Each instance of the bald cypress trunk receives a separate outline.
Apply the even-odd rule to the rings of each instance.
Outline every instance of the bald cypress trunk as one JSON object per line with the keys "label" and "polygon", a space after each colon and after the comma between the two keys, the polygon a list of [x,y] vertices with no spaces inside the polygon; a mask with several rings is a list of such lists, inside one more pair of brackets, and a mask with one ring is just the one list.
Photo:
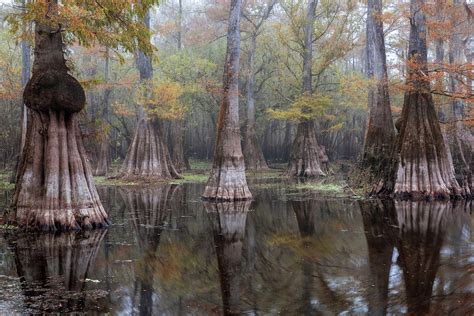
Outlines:
{"label": "bald cypress trunk", "polygon": [[239,93],[238,80],[239,76],[240,40],[240,21],[242,0],[232,0],[230,9],[228,33],[227,38],[227,49],[224,73],[223,98],[220,110],[219,115],[213,165],[210,176],[203,194],[203,199],[216,200],[227,200],[225,201],[251,199],[252,195],[248,187],[245,172],[245,164],[241,146],[239,116]]}
{"label": "bald cypress trunk", "polygon": [[389,99],[387,70],[384,38],[383,23],[381,18],[382,12],[382,0],[369,0],[368,3],[366,29],[366,72],[369,79],[374,81],[369,90],[368,103],[368,109],[369,111],[365,137],[362,158],[359,164],[361,169],[369,172],[369,178],[365,181],[372,181],[372,178],[381,173],[386,173],[388,168],[391,157],[391,153],[395,138],[395,133]]}
{"label": "bald cypress trunk", "polygon": [[[319,158],[324,156],[316,138],[315,127],[313,120],[303,121],[298,124],[296,137],[294,141],[290,155],[289,163],[285,175],[292,177],[313,177],[326,175],[321,166],[321,162]],[[304,43],[303,66],[303,94],[311,95],[313,93],[312,84],[312,65],[313,47],[312,49],[316,6],[317,6],[317,0],[310,0],[308,6],[304,30]]]}
{"label": "bald cypress trunk", "polygon": [[[160,119],[155,117],[149,117],[144,109],[140,109],[139,119],[132,142],[129,147],[126,157],[122,165],[120,173],[121,178],[133,180],[136,179],[151,180],[173,178],[179,178],[180,176],[174,165],[168,150],[168,146],[165,140],[165,136]],[[146,55],[142,52],[138,50],[136,61],[137,67],[140,73],[140,82],[143,84],[150,84],[153,77],[153,70],[151,57]],[[149,30],[150,26],[150,14],[148,11],[143,21],[145,25]]]}
{"label": "bald cypress trunk", "polygon": [[[28,111],[28,121],[25,145],[21,158],[11,209],[7,219],[14,224],[27,229],[53,230],[67,230],[108,226],[107,215],[99,199],[92,177],[90,165],[86,155],[77,121],[77,115],[85,105],[85,94],[79,82],[69,74],[63,54],[63,43],[60,25],[50,25],[37,22],[35,29],[35,58],[33,66],[32,76],[24,90],[24,98]],[[45,17],[47,21],[57,12],[56,3],[47,1],[49,9]]]}
{"label": "bald cypress trunk", "polygon": [[427,35],[426,20],[423,10],[424,1],[418,0],[411,0],[410,10],[411,14],[410,21],[411,26],[409,44],[409,54],[407,88],[404,99],[404,104],[401,117],[398,137],[392,160],[395,161],[393,168],[376,191],[383,194],[390,194],[400,198],[419,199],[447,199],[461,195],[460,188],[455,178],[453,165],[442,135],[430,88],[430,83],[426,80],[427,68],[427,52],[426,39]]}

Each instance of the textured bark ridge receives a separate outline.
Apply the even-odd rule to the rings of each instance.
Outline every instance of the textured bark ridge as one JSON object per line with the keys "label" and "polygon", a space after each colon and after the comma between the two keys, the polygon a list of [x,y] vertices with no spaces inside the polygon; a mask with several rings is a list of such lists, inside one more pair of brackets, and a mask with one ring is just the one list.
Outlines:
{"label": "textured bark ridge", "polygon": [[35,33],[35,61],[33,67],[33,74],[24,91],[24,99],[29,111],[26,142],[21,156],[16,185],[8,220],[22,228],[47,231],[96,228],[108,225],[107,215],[100,201],[94,184],[90,165],[86,155],[77,121],[77,113],[85,106],[85,94],[79,83],[68,72],[62,50],[63,46],[60,28],[56,31],[49,26],[38,24]]}
{"label": "textured bark ridge", "polygon": [[[88,294],[85,288],[85,281],[96,257],[102,241],[106,233],[105,229],[80,233],[44,234],[39,235],[35,234],[8,236],[8,240],[14,250],[15,261],[18,275],[21,280],[21,286],[25,293],[24,297],[26,308],[34,314],[65,313],[74,313],[87,311],[88,299],[100,299],[95,292]],[[106,312],[94,310],[95,313]]]}
{"label": "textured bark ridge", "polygon": [[247,184],[244,159],[242,152],[239,123],[239,91],[238,87],[239,67],[240,45],[240,17],[242,0],[232,0],[230,10],[226,60],[224,75],[224,94],[217,125],[217,133],[213,165],[210,176],[203,194],[202,199],[227,201],[236,200],[244,200],[251,199],[252,196]]}
{"label": "textured bark ridge", "polygon": [[237,202],[213,203],[204,203],[206,209],[211,222],[216,250],[222,296],[224,315],[240,315],[242,312],[239,307],[240,303],[240,291],[241,267],[243,243],[245,232],[246,220],[250,205],[250,201],[239,201]]}
{"label": "textured bark ridge", "polygon": [[163,139],[162,131],[157,120],[143,118],[139,122],[133,139],[121,168],[121,177],[127,179],[155,179],[178,178],[181,177],[173,164],[166,144]]}
{"label": "textured bark ridge", "polygon": [[316,137],[314,125],[313,121],[308,121],[299,123],[297,130],[296,138],[293,145],[287,170],[286,170],[285,175],[292,177],[311,177],[324,176],[327,174],[323,171],[321,159],[325,163],[327,163],[327,157],[322,147],[319,146]]}
{"label": "textured bark ridge", "polygon": [[409,46],[410,58],[408,65],[408,73],[407,85],[409,90],[405,93],[404,104],[400,121],[397,125],[399,133],[392,160],[396,162],[391,174],[389,173],[384,182],[375,192],[384,194],[392,194],[396,197],[404,199],[446,199],[461,196],[460,188],[455,178],[453,165],[442,135],[430,89],[430,83],[425,79],[427,71],[426,21],[422,8],[424,1],[411,0],[411,26]]}
{"label": "textured bark ridge", "polygon": [[407,93],[402,112],[402,119],[396,151],[398,160],[396,170],[393,191],[396,197],[405,198],[420,199],[424,198],[447,199],[451,197],[460,196],[461,190],[455,178],[453,165],[444,141],[438,121],[431,94],[417,91]]}

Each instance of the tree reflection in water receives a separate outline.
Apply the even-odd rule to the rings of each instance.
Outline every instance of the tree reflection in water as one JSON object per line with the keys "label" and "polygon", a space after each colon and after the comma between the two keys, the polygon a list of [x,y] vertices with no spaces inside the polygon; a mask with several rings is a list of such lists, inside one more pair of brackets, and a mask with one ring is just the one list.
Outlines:
{"label": "tree reflection in water", "polygon": [[[160,241],[160,237],[171,211],[171,204],[174,199],[180,199],[176,196],[181,191],[178,185],[165,184],[161,186],[141,188],[134,187],[128,188],[121,188],[120,193],[124,201],[127,208],[131,214],[133,228],[136,234],[137,242],[140,254],[140,259],[135,267],[136,277],[135,287],[134,291],[135,295],[132,299],[132,307],[134,311],[138,311],[139,315],[153,315],[153,296],[154,290],[153,286],[155,270],[157,261],[157,252]],[[139,303],[136,302],[136,295],[139,295]]]}
{"label": "tree reflection in water", "polygon": [[[397,304],[406,304],[408,315],[421,315],[442,313],[440,308],[449,308],[449,300],[453,298],[453,292],[445,294],[443,288],[438,298],[433,295],[434,286],[441,264],[441,252],[447,231],[448,223],[456,218],[466,216],[465,204],[454,204],[449,202],[407,201],[388,201],[366,201],[360,203],[368,249],[368,258],[370,279],[372,283],[367,290],[368,307],[370,315],[383,315],[387,314],[390,273],[393,249],[396,248],[398,253],[396,264],[401,268],[405,291],[405,299]],[[466,306],[457,306],[462,310],[463,315],[470,308]],[[451,298],[446,302],[442,301],[449,296]],[[432,303],[436,303],[433,308]]]}
{"label": "tree reflection in water", "polygon": [[241,314],[240,305],[240,291],[242,252],[247,214],[250,207],[250,201],[236,201],[232,202],[213,203],[209,202],[204,203],[208,215],[211,222],[216,249],[221,289],[224,315],[237,315]]}
{"label": "tree reflection in water", "polygon": [[30,313],[42,313],[55,312],[66,313],[87,311],[89,307],[88,301],[93,301],[94,311],[101,311],[96,302],[108,293],[104,291],[85,290],[89,269],[93,264],[106,230],[96,230],[78,233],[73,232],[57,234],[20,234],[7,237],[10,244],[14,250],[15,262],[25,299],[25,310]]}

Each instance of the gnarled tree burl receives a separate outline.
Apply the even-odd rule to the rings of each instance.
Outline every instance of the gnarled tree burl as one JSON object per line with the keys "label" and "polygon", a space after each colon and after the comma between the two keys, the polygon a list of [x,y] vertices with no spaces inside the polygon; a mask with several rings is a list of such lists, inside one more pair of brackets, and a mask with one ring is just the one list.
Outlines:
{"label": "gnarled tree burl", "polygon": [[9,221],[23,228],[50,231],[102,227],[108,224],[107,215],[101,203],[93,181],[90,165],[86,155],[77,121],[78,113],[85,107],[85,93],[79,82],[69,74],[63,52],[63,43],[60,25],[52,22],[51,16],[56,10],[54,2],[48,2],[49,9],[44,20],[36,24],[35,33],[35,60],[33,65],[32,76],[24,91],[24,98],[29,114],[25,147],[21,155],[20,164],[11,210],[8,216]]}

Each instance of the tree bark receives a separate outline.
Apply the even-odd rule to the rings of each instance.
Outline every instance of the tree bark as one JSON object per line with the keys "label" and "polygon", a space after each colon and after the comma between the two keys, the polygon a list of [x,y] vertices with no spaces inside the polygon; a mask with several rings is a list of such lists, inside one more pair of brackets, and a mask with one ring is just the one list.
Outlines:
{"label": "tree bark", "polygon": [[213,165],[210,176],[203,194],[203,199],[228,201],[235,200],[244,200],[251,199],[252,195],[248,187],[245,172],[245,165],[241,145],[239,119],[239,89],[238,85],[239,71],[240,45],[240,21],[242,0],[232,0],[230,9],[228,33],[227,38],[227,49],[224,73],[223,98],[219,115]]}
{"label": "tree bark", "polygon": [[370,181],[380,173],[385,173],[391,157],[391,153],[395,138],[395,132],[390,105],[384,36],[383,23],[381,18],[382,14],[382,0],[369,0],[368,3],[366,29],[366,65],[367,77],[375,83],[369,88],[368,103],[368,118],[364,143],[364,147],[360,164],[360,168],[369,172]]}
{"label": "tree bark", "polygon": [[[313,121],[303,121],[298,124],[297,133],[292,148],[289,163],[285,175],[292,177],[314,177],[327,175],[322,169],[319,157],[323,157],[322,149],[318,144],[316,137],[315,126]],[[317,0],[310,0],[308,6],[306,19],[304,29],[304,43],[303,66],[303,94],[311,95],[313,91],[312,85],[313,37],[315,17],[315,13],[317,4]]]}
{"label": "tree bark", "polygon": [[[35,60],[33,66],[33,74],[24,91],[24,98],[29,114],[25,147],[22,153],[11,209],[7,216],[11,223],[27,229],[50,231],[58,230],[85,229],[108,226],[107,215],[100,201],[93,181],[91,169],[85,151],[77,121],[77,113],[82,110],[85,104],[84,90],[76,79],[69,75],[63,53],[63,44],[60,25],[54,26],[37,22],[35,32]],[[56,3],[48,1],[49,10],[44,19],[49,20],[51,15],[57,12]]]}
{"label": "tree bark", "polygon": [[247,169],[256,170],[264,170],[269,169],[259,142],[257,138],[255,122],[255,102],[254,98],[255,90],[255,70],[254,59],[256,48],[256,38],[257,34],[253,33],[250,39],[248,54],[248,64],[247,93],[247,121],[246,123],[243,144],[243,152]]}
{"label": "tree bark", "polygon": [[461,190],[455,178],[453,165],[444,142],[430,89],[430,83],[426,80],[427,68],[427,49],[426,42],[427,32],[425,15],[422,8],[424,4],[424,0],[411,0],[410,10],[411,14],[410,21],[411,26],[409,44],[408,76],[403,108],[399,127],[399,133],[392,159],[394,161],[393,168],[376,189],[375,192],[384,195],[389,194],[402,199],[445,199],[461,196]]}
{"label": "tree bark", "polygon": [[[148,117],[144,109],[140,109],[140,116],[133,139],[128,150],[120,172],[120,177],[124,179],[131,180],[139,179],[144,180],[159,180],[169,178],[179,178],[180,176],[174,165],[169,152],[162,128],[162,123],[159,118],[152,117]],[[136,62],[140,75],[140,81],[143,85],[152,80],[153,74],[153,70],[151,58],[138,50]],[[143,22],[148,29],[150,28],[150,12],[147,12]]]}
{"label": "tree bark", "polygon": [[247,214],[250,206],[250,201],[245,202],[208,203],[204,203],[207,212],[211,222],[216,250],[221,288],[224,315],[241,315],[240,300],[240,291],[241,267],[243,244],[245,232]]}

